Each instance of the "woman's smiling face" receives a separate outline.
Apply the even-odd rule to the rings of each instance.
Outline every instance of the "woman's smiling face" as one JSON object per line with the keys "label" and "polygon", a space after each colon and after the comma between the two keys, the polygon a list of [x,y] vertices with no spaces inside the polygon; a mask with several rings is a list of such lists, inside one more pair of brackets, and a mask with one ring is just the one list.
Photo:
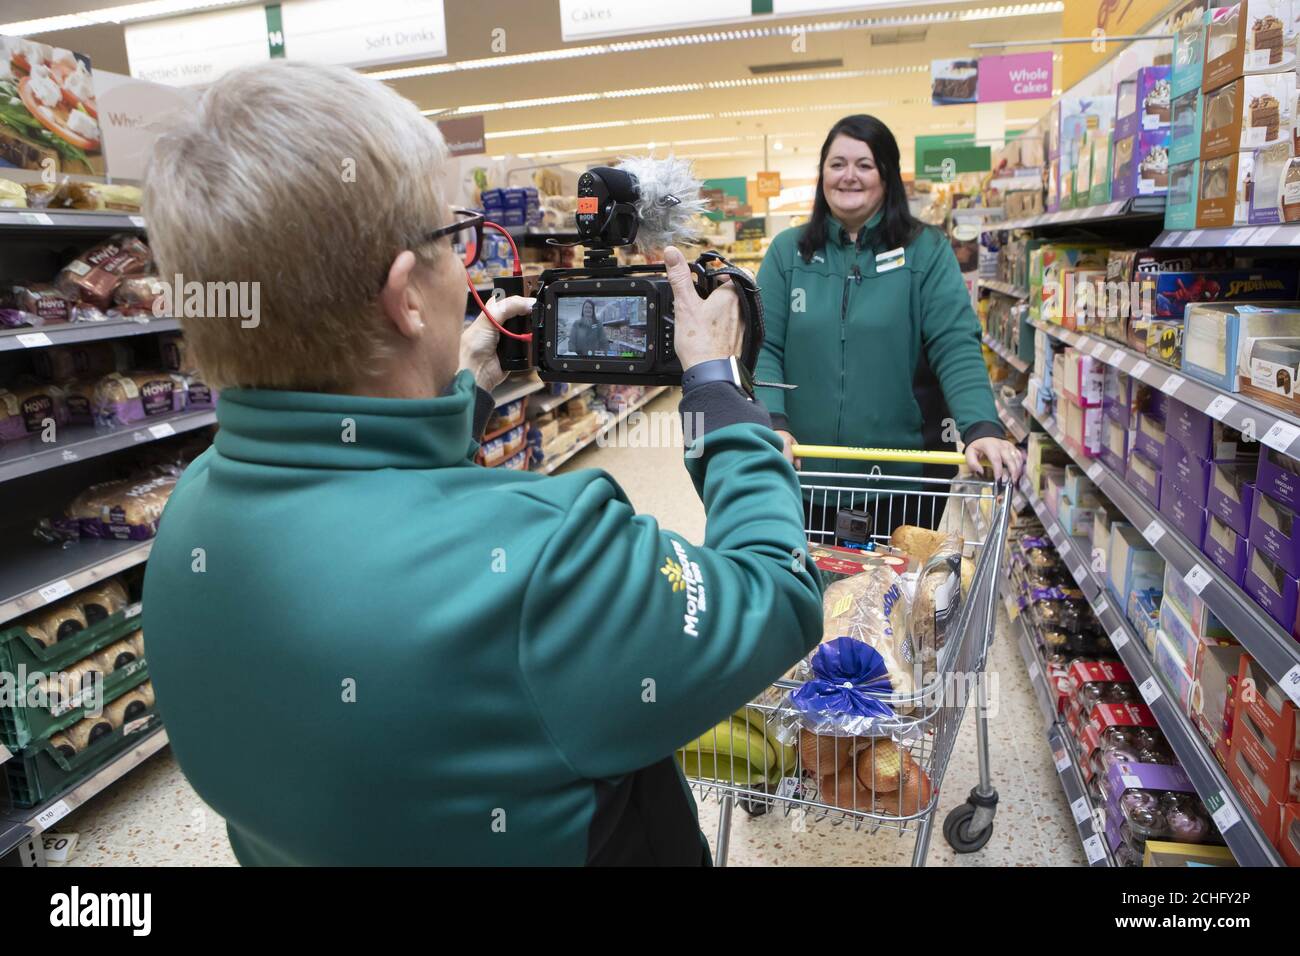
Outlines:
{"label": "woman's smiling face", "polygon": [[867,143],[847,135],[838,135],[832,143],[822,170],[824,194],[833,215],[842,222],[865,222],[883,205],[884,185],[871,150]]}

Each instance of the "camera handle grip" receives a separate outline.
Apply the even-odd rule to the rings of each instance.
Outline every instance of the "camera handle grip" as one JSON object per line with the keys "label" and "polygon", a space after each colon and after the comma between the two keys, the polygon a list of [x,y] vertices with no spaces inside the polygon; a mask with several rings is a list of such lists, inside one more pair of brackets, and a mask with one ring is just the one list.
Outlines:
{"label": "camera handle grip", "polygon": [[[730,279],[737,293],[744,332],[739,360],[751,375],[755,371],[763,343],[765,331],[762,302],[757,284],[750,273],[735,266],[719,253],[706,251],[691,265],[691,269],[700,280],[701,296],[705,298],[721,285],[723,276]],[[720,263],[717,268],[710,269],[705,266],[710,262]]]}

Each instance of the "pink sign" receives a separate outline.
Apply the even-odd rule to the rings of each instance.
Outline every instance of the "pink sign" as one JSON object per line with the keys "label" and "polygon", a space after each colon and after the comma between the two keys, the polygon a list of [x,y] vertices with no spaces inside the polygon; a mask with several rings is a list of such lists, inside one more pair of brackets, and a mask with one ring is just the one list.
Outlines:
{"label": "pink sign", "polygon": [[1034,99],[1050,99],[1052,95],[1052,52],[980,57],[979,62],[977,96],[978,102],[992,102]]}

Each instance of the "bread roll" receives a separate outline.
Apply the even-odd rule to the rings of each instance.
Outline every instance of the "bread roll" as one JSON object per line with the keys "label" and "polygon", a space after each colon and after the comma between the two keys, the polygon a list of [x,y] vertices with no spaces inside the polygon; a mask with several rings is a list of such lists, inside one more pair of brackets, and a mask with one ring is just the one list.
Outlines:
{"label": "bread roll", "polygon": [[858,781],[863,786],[880,794],[898,791],[906,762],[911,760],[911,756],[888,738],[870,738],[867,743],[861,744],[856,756],[855,767]]}
{"label": "bread roll", "polygon": [[[906,552],[919,563],[924,563],[942,545],[947,537],[944,533],[910,525],[901,525],[891,533],[890,544]],[[959,550],[963,545],[958,537]]]}
{"label": "bread roll", "polygon": [[87,621],[82,609],[75,604],[68,601],[64,601],[50,607],[27,615],[22,619],[21,623],[31,637],[44,647],[49,647],[78,633],[86,628]]}
{"label": "bread roll", "polygon": [[135,661],[140,656],[129,640],[122,639],[104,648],[95,655],[94,659],[101,672],[106,675],[124,667]]}
{"label": "bread roll", "polygon": [[128,595],[122,583],[114,578],[84,591],[76,596],[88,626],[102,621],[127,605]]}
{"label": "bread roll", "polygon": [[65,731],[68,740],[78,751],[82,751],[95,742],[112,732],[114,728],[104,715],[97,717],[89,717],[82,720],[73,725]]}
{"label": "bread roll", "polygon": [[150,705],[137,688],[119,697],[105,708],[104,715],[113,728],[120,728],[130,721],[134,720],[146,714]]}
{"label": "bread roll", "polygon": [[52,736],[49,740],[50,745],[54,747],[65,759],[70,759],[76,756],[78,749],[71,741],[66,733],[59,733]]}
{"label": "bread roll", "polygon": [[857,738],[815,734],[806,729],[801,729],[799,747],[801,762],[803,769],[819,776],[831,774],[835,771],[847,772],[852,759],[852,748]]}
{"label": "bread roll", "polygon": [[143,635],[142,629],[137,629],[123,639],[133,650],[138,658],[144,658],[145,654]]}
{"label": "bread roll", "polygon": [[146,681],[137,687],[133,692],[140,695],[145,701],[148,707],[153,707],[155,703],[155,696],[151,681]]}

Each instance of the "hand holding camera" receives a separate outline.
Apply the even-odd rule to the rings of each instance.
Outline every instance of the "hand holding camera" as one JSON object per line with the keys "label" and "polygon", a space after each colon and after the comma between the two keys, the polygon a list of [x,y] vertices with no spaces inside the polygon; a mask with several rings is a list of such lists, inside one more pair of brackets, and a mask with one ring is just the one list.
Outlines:
{"label": "hand holding camera", "polygon": [[667,277],[672,289],[676,328],[676,350],[683,372],[704,361],[740,355],[744,334],[737,295],[729,283],[720,286],[707,298],[701,298],[695,286],[693,274],[684,256],[677,248],[670,246],[663,251]]}

